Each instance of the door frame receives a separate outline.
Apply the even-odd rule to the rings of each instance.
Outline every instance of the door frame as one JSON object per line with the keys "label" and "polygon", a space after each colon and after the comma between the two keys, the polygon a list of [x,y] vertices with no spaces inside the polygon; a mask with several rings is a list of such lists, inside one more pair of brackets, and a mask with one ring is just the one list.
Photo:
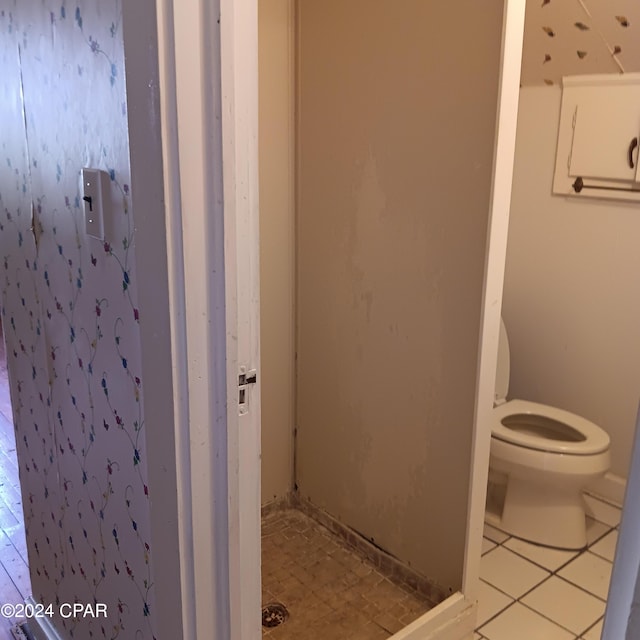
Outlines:
{"label": "door frame", "polygon": [[[170,278],[175,415],[177,447],[182,603],[185,638],[223,640],[257,640],[260,636],[260,420],[238,435],[238,358],[257,357],[259,301],[256,270],[258,264],[257,43],[257,0],[159,0],[157,4],[165,195]],[[434,638],[454,640],[469,636],[475,624],[481,542],[490,444],[489,418],[493,397],[513,166],[525,4],[520,0],[504,0],[503,39],[493,180],[481,325],[464,576],[461,590],[393,636],[398,640]],[[238,277],[251,277],[249,299],[239,299]],[[239,320],[251,342],[248,353],[240,345]],[[259,400],[259,389],[255,389],[254,406]]]}
{"label": "door frame", "polygon": [[260,639],[260,463],[259,382],[247,389],[251,411],[240,419],[238,407],[239,364],[258,369],[259,346],[257,157],[257,0],[158,0],[157,9],[159,78],[171,319],[179,525],[183,627],[184,639],[256,640]]}
{"label": "door frame", "polygon": [[491,415],[493,407],[505,268],[516,137],[526,3],[518,0],[505,0],[501,62],[493,168],[493,179],[490,200],[490,211],[485,258],[485,274],[481,318],[472,449],[466,545],[462,592],[472,600],[476,601],[479,582],[479,561],[481,551],[488,477],[491,430]]}

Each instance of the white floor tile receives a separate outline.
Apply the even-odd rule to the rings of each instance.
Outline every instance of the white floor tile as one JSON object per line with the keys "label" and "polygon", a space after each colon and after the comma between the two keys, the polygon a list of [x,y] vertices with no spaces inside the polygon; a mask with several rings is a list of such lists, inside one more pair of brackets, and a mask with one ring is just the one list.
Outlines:
{"label": "white floor tile", "polygon": [[519,554],[553,572],[579,554],[577,551],[571,551],[546,547],[534,544],[513,537],[503,544],[505,547]]}
{"label": "white floor tile", "polygon": [[604,602],[567,582],[559,578],[553,576],[524,597],[521,602],[547,618],[578,635],[582,633],[592,625],[604,614],[605,606]]}
{"label": "white floor tile", "polygon": [[484,537],[485,537],[498,544],[500,544],[508,539],[509,535],[501,531],[490,525],[485,523],[484,526]]}
{"label": "white floor tile", "polygon": [[604,600],[607,598],[608,590],[612,567],[612,563],[605,560],[587,551],[571,562],[565,567],[558,572],[558,575],[577,585]]}
{"label": "white floor tile", "polygon": [[613,563],[618,537],[618,530],[613,530],[588,549],[593,553]]}
{"label": "white floor tile", "polygon": [[574,635],[519,603],[515,603],[498,616],[489,622],[480,629],[480,633],[490,640],[574,640]]}
{"label": "white floor tile", "polygon": [[602,631],[604,618],[603,618],[593,627],[583,634],[582,638],[585,640],[601,640]]}
{"label": "white floor tile", "polygon": [[483,537],[482,544],[482,552],[481,550],[482,555],[483,555],[489,551],[496,547],[496,543],[488,539]]}
{"label": "white floor tile", "polygon": [[621,515],[621,509],[609,504],[589,495],[585,495],[584,498],[587,505],[587,514],[597,520],[611,526],[616,526],[620,523]]}
{"label": "white floor tile", "polygon": [[511,604],[513,600],[490,585],[481,580],[479,584],[479,598],[477,623],[478,627],[494,616],[499,612]]}
{"label": "white floor tile", "polygon": [[480,577],[501,591],[513,597],[518,598],[546,578],[550,573],[502,547],[498,547],[481,557],[480,566]]}
{"label": "white floor tile", "polygon": [[587,541],[588,545],[590,545],[603,536],[612,529],[612,527],[603,523],[597,521],[592,518],[587,516],[586,521],[586,525]]}

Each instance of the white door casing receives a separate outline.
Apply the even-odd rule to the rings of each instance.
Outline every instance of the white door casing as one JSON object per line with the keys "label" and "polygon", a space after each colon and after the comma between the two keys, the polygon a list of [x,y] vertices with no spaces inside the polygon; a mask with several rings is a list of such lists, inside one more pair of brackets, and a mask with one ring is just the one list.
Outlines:
{"label": "white door casing", "polygon": [[164,0],[158,4],[159,55],[167,231],[169,250],[176,434],[178,453],[180,543],[184,638],[223,640],[260,637],[260,543],[259,382],[247,388],[249,412],[238,418],[238,376],[240,364],[258,370],[257,121],[257,5],[255,0],[208,2],[201,0]]}
{"label": "white door casing", "polygon": [[462,591],[469,600],[476,600],[479,583],[479,562],[481,551],[488,473],[491,432],[490,419],[494,395],[500,321],[506,257],[514,156],[515,151],[521,63],[525,17],[525,3],[517,0],[505,0],[503,24],[501,65],[498,98],[492,186],[485,266],[485,278],[482,307],[480,346],[479,350],[472,452],[472,471],[470,480],[465,559]]}
{"label": "white door casing", "polygon": [[228,432],[231,622],[232,638],[238,629],[242,640],[258,640],[261,636],[261,585],[260,568],[261,558],[260,517],[261,495],[260,371],[259,364],[260,342],[259,307],[260,290],[258,170],[258,11],[257,0],[221,0],[222,127],[225,225],[225,266],[227,284]]}

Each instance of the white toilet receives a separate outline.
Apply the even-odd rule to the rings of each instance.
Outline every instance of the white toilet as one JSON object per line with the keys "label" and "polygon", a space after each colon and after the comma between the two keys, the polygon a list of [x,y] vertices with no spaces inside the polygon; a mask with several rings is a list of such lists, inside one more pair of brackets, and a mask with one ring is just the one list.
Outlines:
{"label": "white toilet", "polygon": [[549,406],[522,400],[506,400],[509,385],[510,363],[509,345],[505,325],[501,322],[490,455],[490,469],[506,478],[506,491],[501,516],[488,514],[487,521],[512,535],[532,542],[557,548],[576,549],[585,547],[587,543],[583,490],[586,485],[604,475],[610,466],[610,439],[607,433],[597,425],[575,414]]}

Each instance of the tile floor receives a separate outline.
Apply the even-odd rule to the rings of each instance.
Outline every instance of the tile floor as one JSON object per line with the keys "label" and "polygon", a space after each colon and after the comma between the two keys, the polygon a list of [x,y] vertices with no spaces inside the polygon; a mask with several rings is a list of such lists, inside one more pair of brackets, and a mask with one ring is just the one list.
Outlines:
{"label": "tile floor", "polygon": [[278,627],[269,628],[263,627],[263,637],[272,640],[344,640],[375,640],[389,637],[428,610],[431,606],[425,599],[409,589],[393,583],[379,571],[359,556],[326,529],[300,511],[289,509],[271,514],[263,519],[262,538],[262,554],[263,606],[272,602],[284,603],[289,612],[289,619]]}
{"label": "tile floor", "polygon": [[601,632],[621,513],[620,509],[587,495],[588,509],[588,547],[580,552],[552,549],[532,544],[510,536],[489,525],[485,525],[480,572],[481,581],[479,601],[478,625],[474,639],[494,640],[599,640]]}

